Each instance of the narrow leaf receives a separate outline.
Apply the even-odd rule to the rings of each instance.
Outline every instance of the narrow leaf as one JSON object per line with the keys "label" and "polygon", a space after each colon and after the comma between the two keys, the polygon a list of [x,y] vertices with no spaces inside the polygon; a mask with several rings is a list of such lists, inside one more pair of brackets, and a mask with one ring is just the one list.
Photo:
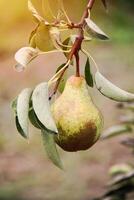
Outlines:
{"label": "narrow leaf", "polygon": [[42,51],[47,52],[55,49],[55,48],[51,39],[50,32],[50,28],[52,28],[48,25],[43,24],[45,23],[40,23],[40,24],[37,29],[36,33],[35,42],[38,49]]}
{"label": "narrow leaf", "polygon": [[25,133],[21,127],[18,119],[18,118],[17,114],[15,117],[15,121],[17,130],[20,134],[21,136],[27,139],[27,137]]}
{"label": "narrow leaf", "polygon": [[134,116],[132,115],[127,115],[129,116],[125,115],[127,116],[121,116],[120,119],[121,124],[122,123],[134,125]]}
{"label": "narrow leaf", "polygon": [[110,38],[95,24],[90,18],[86,18],[85,20],[87,25],[86,24],[86,28],[85,28],[87,32],[88,33],[92,36],[99,39],[104,40],[106,40]]}
{"label": "narrow leaf", "polygon": [[[31,47],[24,47],[20,49],[16,52],[15,57],[15,59],[19,64],[21,68],[25,69],[25,68],[32,60],[38,56],[39,52],[38,50]],[[18,65],[14,66],[17,68],[15,69],[18,69]]]}
{"label": "narrow leaf", "polygon": [[35,113],[33,109],[30,109],[29,112],[29,119],[32,125],[37,128],[40,129],[41,129],[41,125],[40,127],[39,122],[38,118],[37,118]]}
{"label": "narrow leaf", "polygon": [[29,107],[29,103],[32,92],[33,91],[29,88],[27,88],[23,90],[18,97],[17,102],[17,119],[21,128],[22,129],[24,134],[23,136],[26,138],[28,137],[28,117]]}
{"label": "narrow leaf", "polygon": [[[68,47],[66,46],[68,46],[70,41],[70,37],[68,37],[68,38],[64,40],[62,44],[63,44],[63,48],[62,46],[63,51],[67,51]],[[66,58],[68,58],[69,54],[68,52],[63,52]]]}
{"label": "narrow leaf", "polygon": [[50,31],[50,36],[54,46],[56,49],[62,50],[61,46],[60,45],[62,44],[61,40],[60,33],[59,29],[56,27],[51,27],[49,33]]}
{"label": "narrow leaf", "polygon": [[95,75],[95,81],[97,89],[105,96],[113,100],[120,102],[127,102],[134,101],[134,94],[127,92],[119,88],[112,83],[108,80],[98,71],[97,71]]}
{"label": "narrow leaf", "polygon": [[15,114],[16,116],[17,110],[17,98],[16,98],[12,101],[11,106],[11,107]]}
{"label": "narrow leaf", "polygon": [[[67,74],[65,71],[63,78],[62,78],[58,87],[59,92],[62,93],[64,91],[65,85],[67,78]],[[65,63],[61,65],[57,68],[56,73],[65,66],[66,63]]]}
{"label": "narrow leaf", "polygon": [[117,136],[124,133],[131,132],[132,132],[132,128],[130,126],[126,125],[116,125],[114,126],[113,126],[109,128],[102,134],[101,138],[103,139],[107,139],[112,137]]}
{"label": "narrow leaf", "polygon": [[134,138],[132,137],[124,139],[121,141],[121,145],[122,144],[127,147],[129,148],[133,148],[134,150]]}
{"label": "narrow leaf", "polygon": [[45,149],[49,159],[58,167],[61,169],[63,169],[63,166],[61,162],[60,157],[57,150],[54,138],[54,135],[50,134],[46,130],[42,130],[42,135]]}
{"label": "narrow leaf", "polygon": [[114,165],[110,168],[109,172],[110,176],[114,177],[118,175],[125,174],[131,172],[132,170],[133,169],[131,165],[127,164],[117,164],[115,165]]}
{"label": "narrow leaf", "polygon": [[40,16],[33,4],[31,0],[28,0],[28,8],[31,13],[32,13],[33,17],[35,17],[35,18],[37,21],[38,22],[44,21],[44,18]]}
{"label": "narrow leaf", "polygon": [[12,105],[11,105],[15,115],[15,122],[17,130],[21,135],[22,137],[26,138],[26,136],[24,132],[19,123],[17,113],[17,99],[16,97],[14,101],[13,99]]}
{"label": "narrow leaf", "polygon": [[90,62],[89,63],[89,58],[87,58],[87,61],[85,67],[85,77],[87,84],[91,87],[95,86],[94,85],[93,78],[91,71]]}
{"label": "narrow leaf", "polygon": [[48,98],[49,100],[48,87],[48,83],[46,82],[39,84],[35,89],[33,92],[32,96],[32,100],[33,108],[37,117],[39,120],[46,128],[47,129],[55,133],[58,133],[58,131],[52,116],[50,108],[50,104]]}

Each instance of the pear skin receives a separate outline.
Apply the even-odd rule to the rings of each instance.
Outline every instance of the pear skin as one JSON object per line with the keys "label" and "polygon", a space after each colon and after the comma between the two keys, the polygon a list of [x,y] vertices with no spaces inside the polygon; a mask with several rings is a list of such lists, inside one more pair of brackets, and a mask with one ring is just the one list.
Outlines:
{"label": "pear skin", "polygon": [[88,87],[84,78],[85,77],[78,77],[72,76],[67,80],[65,88],[63,92],[52,105],[52,113],[58,129],[59,133],[55,138],[56,142],[60,147],[66,151],[72,152],[76,151],[85,150],[89,148],[99,139],[103,125],[103,120],[100,112],[97,108],[93,103],[91,98],[89,94]]}

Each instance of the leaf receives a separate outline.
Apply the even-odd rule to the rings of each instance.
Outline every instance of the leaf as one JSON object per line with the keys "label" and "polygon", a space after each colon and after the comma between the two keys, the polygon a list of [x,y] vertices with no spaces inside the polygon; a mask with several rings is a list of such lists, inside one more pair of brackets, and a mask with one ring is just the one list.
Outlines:
{"label": "leaf", "polygon": [[116,125],[114,126],[113,126],[109,128],[102,134],[101,138],[103,139],[107,139],[112,137],[117,136],[124,133],[128,132],[132,132],[132,128],[130,126],[126,125]]}
{"label": "leaf", "polygon": [[29,107],[29,103],[32,92],[33,91],[29,88],[27,88],[23,90],[19,95],[17,101],[17,120],[20,126],[23,131],[23,137],[28,138],[28,117]]}
{"label": "leaf", "polygon": [[129,116],[125,115],[127,116],[121,116],[120,119],[121,124],[122,123],[134,125],[134,116],[132,115],[127,115]]}
{"label": "leaf", "polygon": [[12,102],[11,106],[13,111],[14,111],[15,115],[15,121],[16,127],[18,131],[21,135],[22,136],[25,138],[26,138],[25,134],[19,123],[17,113],[17,98],[15,98]]}
{"label": "leaf", "polygon": [[29,119],[32,125],[37,128],[40,129],[41,129],[41,126],[39,125],[39,121],[33,109],[30,109],[29,112]]}
{"label": "leaf", "polygon": [[[16,52],[15,56],[15,60],[19,63],[21,69],[21,66],[24,70],[28,64],[35,58],[38,56],[39,52],[38,50],[31,47],[24,47],[20,49]],[[17,68],[15,69],[18,69],[18,65],[14,66]]]}
{"label": "leaf", "polygon": [[[68,47],[67,47],[69,45],[69,42],[70,42],[70,37],[68,37],[63,41],[63,44],[64,45],[63,48],[62,47],[63,51],[67,51]],[[69,52],[64,52],[65,57],[68,58],[69,55]],[[66,47],[65,46],[66,46]]]}
{"label": "leaf", "polygon": [[61,50],[62,49],[60,45],[63,44],[61,42],[60,33],[59,29],[56,27],[51,27],[50,30],[50,36],[53,44],[56,49],[60,49]]}
{"label": "leaf", "polygon": [[127,92],[119,88],[112,83],[108,80],[107,80],[98,70],[95,75],[95,81],[97,89],[105,96],[113,100],[120,102],[127,102],[134,101],[134,94]]}
{"label": "leaf", "polygon": [[[63,78],[62,78],[58,87],[59,92],[62,93],[64,91],[65,85],[67,78],[67,74],[65,71]],[[65,63],[61,65],[57,68],[56,73],[65,66],[66,63]]]}
{"label": "leaf", "polygon": [[56,146],[54,138],[54,135],[50,134],[46,130],[42,130],[42,135],[45,149],[49,159],[58,167],[61,169],[63,169],[63,166],[60,159]]}
{"label": "leaf", "polygon": [[86,18],[85,20],[87,25],[86,25],[85,29],[87,32],[88,33],[92,36],[99,39],[103,40],[107,40],[110,38],[95,24],[90,18]]}
{"label": "leaf", "polygon": [[52,10],[51,5],[50,6],[51,1],[56,1],[54,0],[42,0],[42,7],[44,18],[49,22],[53,22],[57,15],[58,14],[54,12],[57,12],[57,5],[55,2],[53,3],[56,8],[56,9]]}
{"label": "leaf", "polygon": [[48,98],[49,100],[48,87],[48,83],[46,82],[39,84],[35,89],[33,92],[32,96],[32,100],[33,108],[37,117],[39,120],[44,126],[47,129],[54,133],[58,133],[58,131],[54,121],[51,113],[50,104]]}
{"label": "leaf", "polygon": [[51,40],[50,32],[50,28],[52,28],[48,25],[43,24],[45,23],[40,23],[39,27],[37,28],[35,40],[36,46],[42,51],[47,52],[52,50],[55,49],[53,44]]}
{"label": "leaf", "polygon": [[131,172],[133,168],[132,167],[131,165],[127,164],[116,164],[118,165],[114,165],[110,168],[109,172],[110,176],[113,176],[111,177],[116,176],[121,174],[125,174]]}
{"label": "leaf", "polygon": [[17,98],[16,98],[12,101],[11,106],[11,107],[15,114],[16,116],[17,110]]}
{"label": "leaf", "polygon": [[87,84],[91,87],[95,86],[94,85],[93,77],[91,72],[89,59],[88,57],[87,60],[85,67],[85,77]]}
{"label": "leaf", "polygon": [[35,17],[35,18],[37,21],[38,22],[44,21],[44,18],[40,16],[40,15],[34,6],[31,0],[28,0],[28,8],[31,13],[32,13],[33,17]]}
{"label": "leaf", "polygon": [[27,138],[24,132],[19,123],[19,121],[17,115],[15,117],[15,121],[17,130],[20,134],[21,136],[27,139]]}
{"label": "leaf", "polygon": [[126,138],[121,141],[121,145],[122,144],[127,147],[132,148],[134,149],[134,138],[132,137],[128,138]]}

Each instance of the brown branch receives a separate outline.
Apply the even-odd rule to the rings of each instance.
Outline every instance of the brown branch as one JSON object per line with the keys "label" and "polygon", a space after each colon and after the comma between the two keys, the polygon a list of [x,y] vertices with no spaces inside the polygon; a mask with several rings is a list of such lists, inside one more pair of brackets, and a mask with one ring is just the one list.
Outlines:
{"label": "brown branch", "polygon": [[[72,21],[72,23],[68,25],[68,27],[74,29],[72,28],[77,28],[79,29],[79,33],[78,36],[75,41],[73,45],[70,53],[68,57],[68,60],[72,60],[73,56],[75,56],[76,60],[76,76],[78,77],[80,76],[79,61],[79,50],[81,49],[81,45],[84,38],[83,29],[85,25],[85,18],[87,18],[89,14],[89,10],[91,10],[94,4],[95,0],[89,0],[84,12],[80,21],[78,24],[74,24]],[[65,72],[68,67],[62,72],[62,73],[60,77],[57,81],[55,86],[54,91],[50,97],[49,96],[50,101],[51,99],[56,93],[61,80]]]}
{"label": "brown branch", "polygon": [[69,59],[71,60],[73,56],[74,55],[79,52],[80,48],[81,50],[81,45],[84,38],[83,31],[83,29],[85,25],[85,18],[87,18],[89,14],[89,10],[91,10],[94,4],[95,0],[89,0],[89,1],[84,12],[82,17],[80,21],[81,22],[73,26],[78,27],[79,27],[79,34],[75,41],[71,51],[68,59]]}

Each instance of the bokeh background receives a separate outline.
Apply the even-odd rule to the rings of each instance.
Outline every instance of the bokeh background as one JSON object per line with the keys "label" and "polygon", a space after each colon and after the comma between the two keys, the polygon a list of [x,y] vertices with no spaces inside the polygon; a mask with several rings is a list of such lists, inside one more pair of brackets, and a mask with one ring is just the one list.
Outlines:
{"label": "bokeh background", "polygon": [[[27,7],[27,0],[14,0],[10,1],[0,0],[0,79],[0,200],[83,200],[91,200],[92,198],[101,194],[105,191],[105,184],[109,178],[108,173],[108,168],[114,164],[128,162],[132,162],[130,152],[123,148],[119,143],[120,137],[106,141],[100,141],[89,150],[84,152],[72,153],[63,152],[59,149],[65,168],[64,172],[57,169],[47,158],[42,143],[39,131],[32,128],[30,130],[30,139],[29,143],[19,136],[15,128],[13,114],[10,107],[10,103],[15,96],[25,87],[33,87],[38,83],[51,77],[55,71],[56,67],[64,61],[64,56],[55,54],[47,56],[42,56],[34,61],[25,72],[17,73],[13,67],[15,63],[14,58],[14,54],[17,49],[23,46],[27,46],[29,33],[35,26],[29,13]],[[95,41],[89,44],[88,49],[98,64],[102,73],[113,82],[119,86],[129,91],[134,92],[134,58],[133,54],[134,50],[134,1],[117,0],[109,1],[109,11],[107,14],[99,0],[98,0],[95,7],[92,12],[92,16],[96,23],[112,38],[107,42]],[[121,111],[116,109],[116,103],[104,97],[95,90],[92,93],[93,98],[103,114],[106,128],[116,123]],[[83,57],[81,65],[84,65],[85,60]]]}

